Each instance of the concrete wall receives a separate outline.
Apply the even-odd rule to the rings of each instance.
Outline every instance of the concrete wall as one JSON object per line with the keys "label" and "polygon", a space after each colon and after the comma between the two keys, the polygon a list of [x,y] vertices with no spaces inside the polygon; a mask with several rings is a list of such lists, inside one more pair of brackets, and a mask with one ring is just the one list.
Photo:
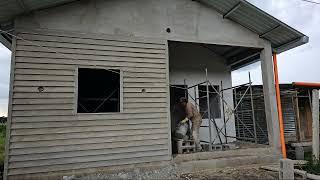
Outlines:
{"label": "concrete wall", "polygon": [[[216,44],[225,44],[255,47],[264,47],[264,42],[258,35],[239,25],[226,19],[223,19],[221,15],[211,8],[203,5],[196,1],[186,0],[110,0],[93,0],[91,1],[80,1],[62,6],[34,12],[28,16],[24,15],[16,20],[16,26],[24,28],[30,27],[35,28],[57,29],[62,30],[121,35],[125,36],[154,37],[182,41],[206,42]],[[171,29],[171,33],[166,32],[167,27]]]}
{"label": "concrete wall", "polygon": [[[203,47],[198,44],[192,43],[185,43],[182,45],[172,45],[169,51],[169,74],[170,84],[175,85],[183,85],[185,78],[187,86],[191,86],[197,84],[206,80],[205,72],[205,68],[209,69],[208,70],[208,78],[210,82],[214,85],[218,85],[221,90],[221,81],[223,81],[223,87],[228,88],[232,86],[231,77],[231,72],[230,68],[226,66],[225,59],[215,54],[208,49]],[[231,117],[227,124],[227,134],[230,136],[235,136],[235,125],[234,116],[229,116]],[[200,127],[200,139],[205,141],[209,141],[209,128],[205,127]],[[233,91],[229,90],[224,92],[225,99],[232,109],[233,107],[233,97],[232,92]],[[222,101],[221,103],[221,118],[215,119],[218,129],[223,128],[224,124],[223,124]],[[220,143],[218,138],[216,128],[215,130],[214,126],[212,122],[212,139],[215,139],[215,144]],[[195,97],[194,89],[192,87],[189,91],[190,96],[193,98]],[[202,126],[208,126],[208,119],[203,119]],[[220,132],[220,136],[223,142],[225,142],[225,138]],[[236,139],[228,138],[228,142],[234,141]],[[193,100],[189,98],[191,103],[195,104]],[[199,97],[198,92],[195,96]],[[226,120],[228,117],[226,114]]]}

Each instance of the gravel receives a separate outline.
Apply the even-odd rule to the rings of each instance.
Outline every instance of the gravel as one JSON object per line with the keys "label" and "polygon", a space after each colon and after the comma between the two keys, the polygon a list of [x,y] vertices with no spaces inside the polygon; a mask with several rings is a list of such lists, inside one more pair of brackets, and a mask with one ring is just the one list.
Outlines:
{"label": "gravel", "polygon": [[278,173],[259,169],[259,167],[239,167],[237,168],[228,168],[213,170],[204,171],[192,173],[182,174],[180,177],[183,179],[190,180],[194,179],[207,180],[207,179],[214,180],[246,180],[250,179],[261,180],[274,180],[278,179]]}
{"label": "gravel", "polygon": [[[179,175],[176,166],[172,165],[170,165],[159,169],[149,170],[134,169],[133,171],[125,172],[125,171],[112,174],[100,173],[90,175],[82,176],[72,176],[64,177],[65,178],[64,180],[99,180],[126,179],[133,179],[137,180],[148,179],[179,179]],[[68,178],[72,177],[69,179]]]}
{"label": "gravel", "polygon": [[120,172],[112,174],[100,173],[90,175],[82,176],[67,176],[63,177],[63,180],[91,180],[128,179],[142,180],[145,179],[161,179],[184,180],[191,180],[195,179],[204,180],[243,180],[252,179],[263,180],[267,179],[270,180],[274,180],[278,179],[278,173],[264,170],[261,169],[257,166],[251,166],[232,168],[226,168],[213,170],[209,170],[189,173],[185,173],[181,174],[179,169],[173,165],[171,165],[166,167],[154,170],[143,170],[135,169],[129,172]]}

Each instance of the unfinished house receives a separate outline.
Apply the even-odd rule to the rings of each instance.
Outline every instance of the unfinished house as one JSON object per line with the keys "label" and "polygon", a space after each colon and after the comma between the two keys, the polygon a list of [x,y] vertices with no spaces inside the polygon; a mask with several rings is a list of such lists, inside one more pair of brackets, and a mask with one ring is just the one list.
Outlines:
{"label": "unfinished house", "polygon": [[[300,85],[296,85],[296,82],[291,84],[280,84],[281,100],[284,124],[284,134],[286,143],[289,148],[288,155],[292,158],[303,159],[304,151],[311,151],[312,141],[312,91],[313,87],[309,87]],[[257,127],[256,131],[258,143],[264,144],[268,144],[267,122],[264,111],[265,111],[264,105],[263,86],[261,85],[255,85],[248,87],[251,85],[244,85],[234,89],[234,100],[236,101],[243,97],[239,106],[235,114],[243,123],[242,124],[236,120],[236,131],[237,139],[242,139],[253,142],[252,136],[248,132],[243,125],[244,123],[253,133],[254,131],[253,125],[255,122]],[[246,92],[247,87],[252,89],[252,93],[249,91]]]}
{"label": "unfinished house", "polygon": [[[272,57],[272,53],[281,53],[308,42],[308,37],[271,16],[244,0],[169,0],[111,0],[105,1],[99,0],[83,1],[66,0],[52,1],[21,0],[19,1],[1,1],[0,12],[1,42],[12,50],[12,57],[8,127],[6,147],[5,178],[14,179],[33,178],[45,176],[61,176],[65,174],[76,174],[159,165],[165,166],[171,163],[182,165],[189,160],[199,160],[199,163],[215,158],[215,165],[208,168],[245,164],[261,161],[268,161],[267,157],[279,158],[279,132]],[[234,103],[231,80],[231,71],[257,61],[261,61],[262,68],[265,115],[269,144],[262,148],[232,149],[226,148],[227,153],[216,147],[230,147],[236,140],[236,127],[234,115]],[[174,155],[176,151],[172,148],[176,142],[172,137],[172,129],[179,118],[174,112],[177,98],[187,96],[189,101],[195,104],[204,117],[200,132],[201,144],[212,152]],[[204,166],[185,166],[195,171]],[[219,157],[229,162],[219,163]]]}

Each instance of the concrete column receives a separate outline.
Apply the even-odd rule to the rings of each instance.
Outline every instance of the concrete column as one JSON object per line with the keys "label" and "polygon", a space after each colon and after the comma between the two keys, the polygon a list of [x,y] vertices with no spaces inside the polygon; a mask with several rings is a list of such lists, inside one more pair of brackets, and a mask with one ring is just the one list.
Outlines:
{"label": "concrete column", "polygon": [[294,162],[292,160],[288,159],[280,159],[280,165],[279,176],[279,180],[294,180]]}
{"label": "concrete column", "polygon": [[275,153],[281,154],[280,138],[279,125],[276,98],[276,94],[274,78],[274,72],[273,67],[272,54],[271,45],[268,43],[266,43],[265,47],[262,51],[260,56],[261,62],[262,77],[263,83],[264,98],[265,104],[265,110],[268,132],[269,143],[273,148],[274,146]]}
{"label": "concrete column", "polygon": [[318,89],[314,89],[313,91],[312,89],[312,150],[313,158],[316,158],[314,159],[319,160],[319,91]]}

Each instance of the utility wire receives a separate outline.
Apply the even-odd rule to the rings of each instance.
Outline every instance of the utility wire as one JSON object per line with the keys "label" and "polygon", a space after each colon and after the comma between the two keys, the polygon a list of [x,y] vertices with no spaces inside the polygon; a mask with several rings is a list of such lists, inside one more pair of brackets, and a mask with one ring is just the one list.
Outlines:
{"label": "utility wire", "polygon": [[315,4],[320,5],[320,2],[317,2],[309,0],[300,0],[302,1],[311,3]]}

